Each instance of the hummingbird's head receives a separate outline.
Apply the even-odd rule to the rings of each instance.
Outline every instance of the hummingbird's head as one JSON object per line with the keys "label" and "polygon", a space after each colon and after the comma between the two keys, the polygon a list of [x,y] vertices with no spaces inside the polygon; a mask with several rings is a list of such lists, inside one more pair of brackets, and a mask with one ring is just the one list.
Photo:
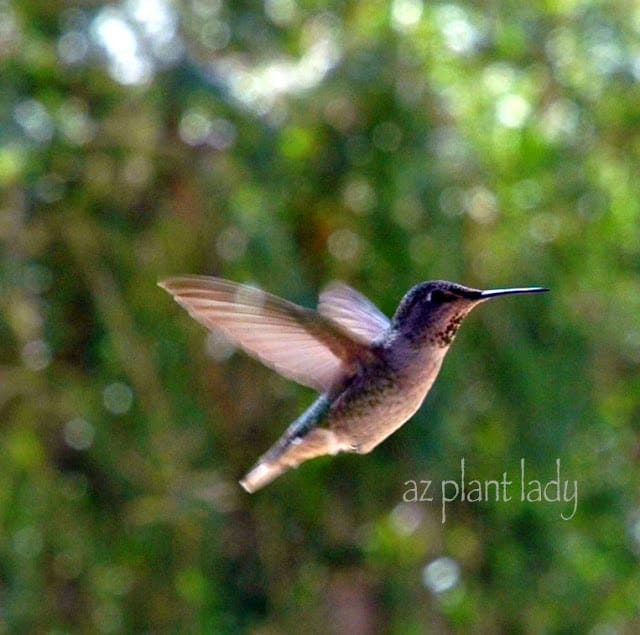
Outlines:
{"label": "hummingbird's head", "polygon": [[402,300],[393,318],[393,327],[411,340],[426,341],[435,346],[448,348],[465,317],[478,304],[495,297],[512,294],[542,292],[548,289],[540,287],[501,289],[484,291],[445,281],[430,281],[418,284],[408,291]]}

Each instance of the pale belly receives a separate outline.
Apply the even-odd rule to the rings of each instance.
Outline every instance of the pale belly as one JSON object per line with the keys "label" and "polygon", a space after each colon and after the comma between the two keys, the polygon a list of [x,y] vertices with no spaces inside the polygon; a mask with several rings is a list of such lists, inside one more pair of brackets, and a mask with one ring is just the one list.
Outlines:
{"label": "pale belly", "polygon": [[370,451],[405,423],[419,408],[436,378],[442,362],[442,356],[426,357],[424,355],[399,369],[383,364],[358,377],[336,400],[328,413],[326,423],[335,433],[343,451],[366,453]]}

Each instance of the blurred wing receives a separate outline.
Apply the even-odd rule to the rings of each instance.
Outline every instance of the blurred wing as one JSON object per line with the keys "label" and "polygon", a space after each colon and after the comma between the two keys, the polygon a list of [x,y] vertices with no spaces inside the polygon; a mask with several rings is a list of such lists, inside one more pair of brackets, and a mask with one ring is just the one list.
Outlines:
{"label": "blurred wing", "polygon": [[364,296],[344,283],[334,282],[321,293],[318,308],[319,313],[336,322],[351,332],[370,342],[376,338],[389,327],[390,321],[377,307]]}
{"label": "blurred wing", "polygon": [[266,365],[288,378],[322,392],[327,391],[337,379],[356,369],[357,365],[370,354],[365,344],[352,337],[341,328],[316,312],[299,306],[258,289],[217,278],[202,276],[184,276],[161,281],[159,285],[170,293],[178,303],[186,309],[192,317],[209,329],[219,329],[230,340]]}

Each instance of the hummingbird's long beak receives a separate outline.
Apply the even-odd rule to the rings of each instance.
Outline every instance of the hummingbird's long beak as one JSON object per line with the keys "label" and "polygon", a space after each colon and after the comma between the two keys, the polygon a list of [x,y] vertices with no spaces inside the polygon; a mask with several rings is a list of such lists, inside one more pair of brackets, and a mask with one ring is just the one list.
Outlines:
{"label": "hummingbird's long beak", "polygon": [[498,296],[516,294],[537,293],[550,291],[549,289],[542,287],[530,287],[528,288],[516,288],[498,289],[481,291],[480,298],[482,300],[490,299]]}

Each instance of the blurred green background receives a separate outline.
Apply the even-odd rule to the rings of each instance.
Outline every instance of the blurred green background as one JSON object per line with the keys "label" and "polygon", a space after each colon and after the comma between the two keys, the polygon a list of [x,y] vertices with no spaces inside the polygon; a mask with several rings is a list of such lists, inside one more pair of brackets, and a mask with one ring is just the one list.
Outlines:
{"label": "blurred green background", "polygon": [[[631,3],[566,0],[555,2],[302,1],[156,0],[86,1],[1,0],[0,22],[0,633],[394,633],[581,633],[615,635],[640,632],[640,503],[638,499],[640,401],[640,9]],[[340,279],[362,291],[390,315],[408,287],[427,279],[448,279],[478,287],[546,285],[551,294],[499,300],[476,311],[464,325],[430,396],[413,420],[368,456],[342,456],[310,462],[249,497],[236,481],[313,398],[313,393],[283,379],[199,328],[156,284],[159,278],[182,273],[212,274],[256,285],[310,307],[329,280]],[[577,480],[579,501],[571,521],[569,503],[503,501],[450,504],[444,525],[439,502],[405,502],[406,481],[459,479],[461,458],[471,479],[517,478],[522,457],[529,477],[548,482],[560,458],[562,479]]]}

